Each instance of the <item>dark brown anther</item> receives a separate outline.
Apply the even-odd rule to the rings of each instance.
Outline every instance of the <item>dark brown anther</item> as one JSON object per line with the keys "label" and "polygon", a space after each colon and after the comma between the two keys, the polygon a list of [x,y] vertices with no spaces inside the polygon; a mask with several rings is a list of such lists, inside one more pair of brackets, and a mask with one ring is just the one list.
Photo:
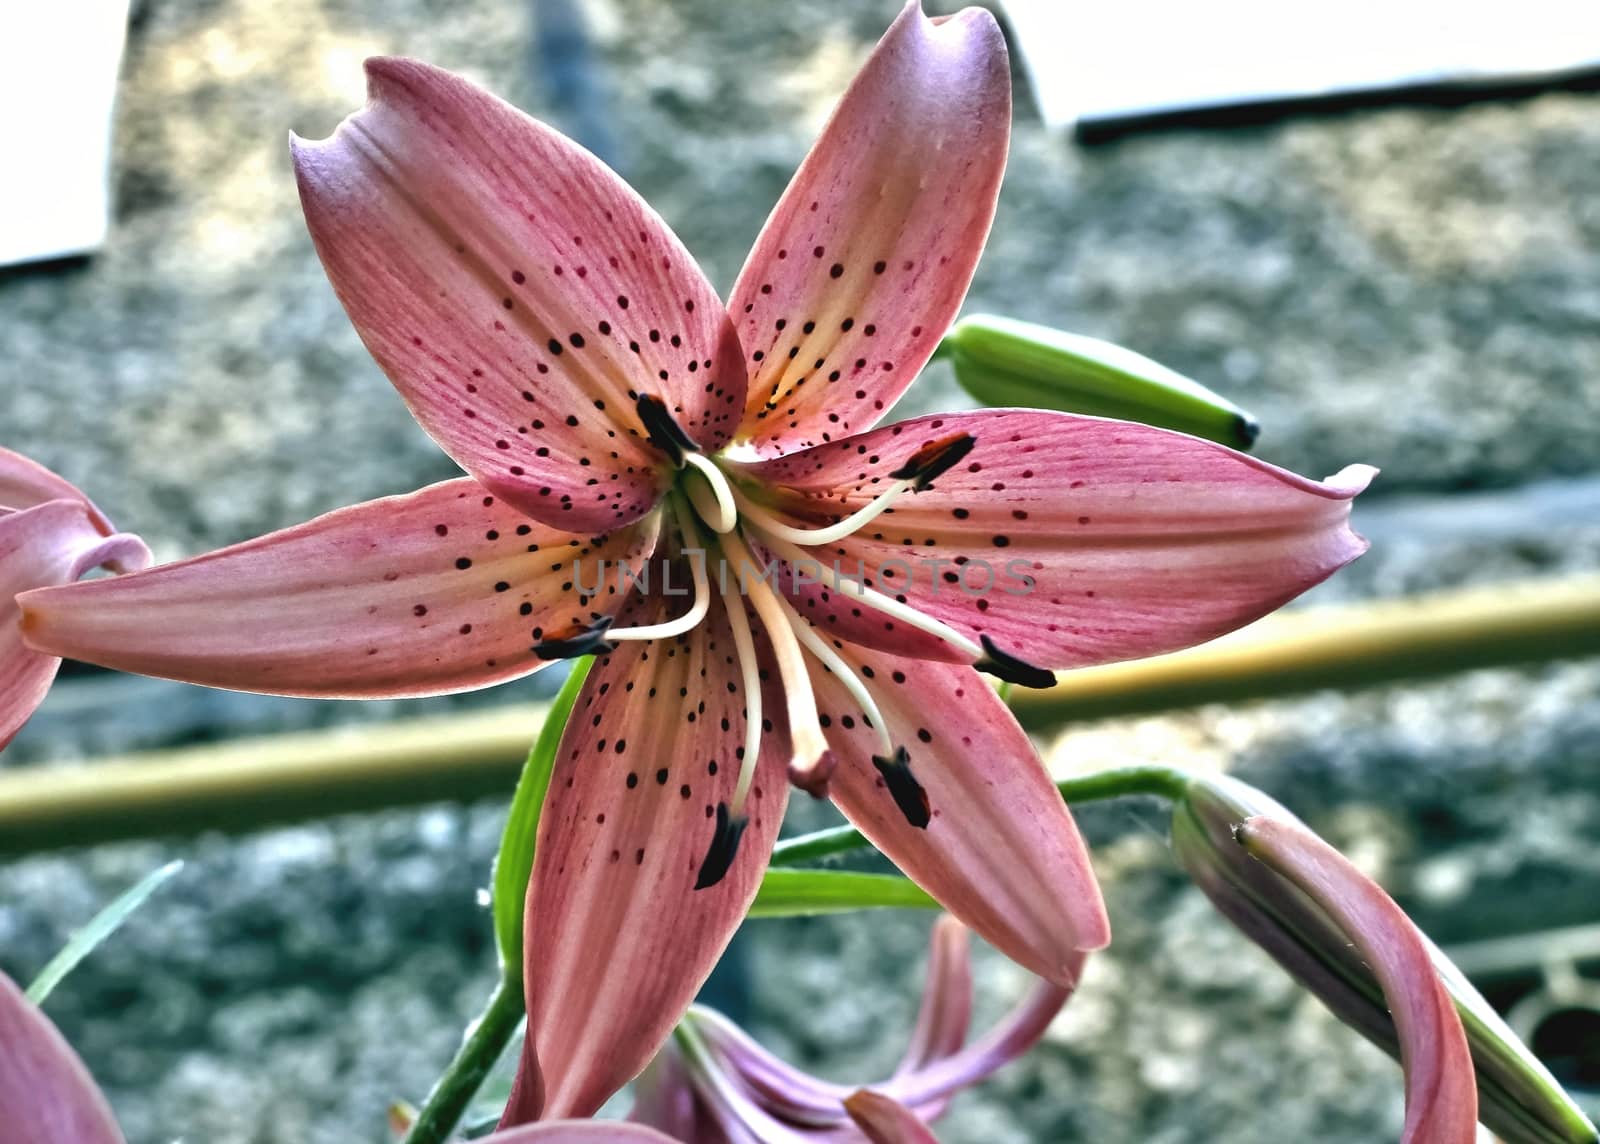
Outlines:
{"label": "dark brown anther", "polygon": [[701,864],[694,887],[697,891],[716,885],[725,877],[736,855],[739,843],[748,821],[744,816],[731,817],[727,803],[718,802],[716,809],[715,831],[706,855]]}
{"label": "dark brown anther", "polygon": [[925,489],[937,478],[965,458],[976,445],[976,437],[963,432],[931,441],[921,447],[899,468],[890,473],[890,477],[915,481],[916,490]]}
{"label": "dark brown anther", "polygon": [[874,755],[872,760],[879,773],[883,778],[890,794],[910,825],[919,829],[926,829],[931,819],[931,811],[927,793],[911,771],[908,751],[903,746],[897,748],[892,759]]}
{"label": "dark brown anther", "polygon": [[987,635],[982,635],[979,640],[987,656],[975,664],[976,669],[1017,685],[1035,689],[1042,689],[1054,686],[1056,682],[1055,674],[1050,670],[1036,666],[1001,650]]}
{"label": "dark brown anther", "polygon": [[673,417],[660,397],[652,394],[641,394],[636,400],[636,412],[647,433],[649,441],[670,458],[675,466],[682,467],[685,452],[698,452],[698,445],[685,432]]}
{"label": "dark brown anther", "polygon": [[606,616],[599,619],[588,625],[576,624],[557,632],[547,635],[532,647],[533,653],[542,659],[553,660],[574,658],[594,654],[604,654],[615,650],[615,645],[602,638],[612,622],[612,617]]}

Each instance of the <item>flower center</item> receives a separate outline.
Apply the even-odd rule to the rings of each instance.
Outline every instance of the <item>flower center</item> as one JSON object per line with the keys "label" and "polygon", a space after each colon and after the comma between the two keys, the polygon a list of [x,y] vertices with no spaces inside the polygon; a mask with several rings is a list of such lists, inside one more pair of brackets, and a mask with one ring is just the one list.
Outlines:
{"label": "flower center", "polygon": [[[640,396],[637,407],[650,438],[676,463],[680,474],[663,510],[681,551],[691,562],[694,600],[684,615],[660,623],[593,633],[607,643],[677,637],[695,628],[709,613],[713,588],[708,553],[719,557],[714,576],[733,639],[746,705],[745,743],[738,749],[740,769],[730,802],[718,805],[715,833],[697,880],[697,889],[716,884],[730,867],[745,823],[744,810],[758,764],[763,727],[762,658],[749,614],[753,610],[767,643],[766,656],[778,671],[792,752],[787,771],[792,782],[815,796],[823,796],[836,761],[819,718],[808,656],[842,685],[862,710],[862,720],[877,736],[880,753],[872,759],[896,803],[912,826],[926,827],[929,821],[926,793],[911,772],[907,750],[895,743],[867,682],[781,591],[799,582],[798,569],[815,569],[821,583],[894,621],[942,640],[979,668],[1003,678],[1033,686],[1047,686],[1054,676],[1000,651],[986,636],[976,641],[940,620],[842,573],[806,551],[847,539],[903,499],[924,489],[971,451],[976,441],[965,432],[927,443],[890,474],[891,484],[872,501],[832,524],[809,528],[790,524],[757,499],[758,489],[738,486],[716,460],[700,453],[657,398]],[[754,549],[772,555],[769,563],[759,563]]]}

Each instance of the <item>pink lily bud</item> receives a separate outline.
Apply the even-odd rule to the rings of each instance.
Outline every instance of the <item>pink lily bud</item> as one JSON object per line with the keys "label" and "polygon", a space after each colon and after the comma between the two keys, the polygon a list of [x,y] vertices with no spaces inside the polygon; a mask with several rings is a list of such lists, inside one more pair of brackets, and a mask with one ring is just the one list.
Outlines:
{"label": "pink lily bud", "polygon": [[71,583],[96,567],[105,567],[116,572],[134,571],[149,565],[150,552],[138,537],[116,532],[104,514],[83,494],[64,479],[19,454],[0,447],[0,750],[6,746],[45,696],[59,666],[60,658],[26,646],[17,595],[31,589]]}
{"label": "pink lily bud", "polygon": [[1474,1073],[1465,1033],[1450,996],[1433,965],[1425,938],[1385,892],[1327,843],[1294,821],[1259,816],[1248,819],[1234,831],[1239,844],[1262,864],[1306,895],[1342,932],[1376,977],[1395,1025],[1405,1077],[1406,1113],[1402,1144],[1471,1144],[1476,1139],[1477,1095]]}
{"label": "pink lily bud", "polygon": [[[1235,779],[1219,776],[1195,780],[1173,812],[1172,835],[1175,855],[1215,907],[1345,1022],[1395,1058],[1406,1061],[1408,1039],[1423,1059],[1437,1064],[1442,1056],[1475,1071],[1479,1116],[1507,1144],[1582,1144],[1600,1139],[1587,1117],[1446,956],[1391,905],[1379,889],[1271,797]],[[1441,988],[1452,1005],[1436,1016],[1441,1027],[1464,1026],[1470,1061],[1456,1059],[1450,1037],[1422,1046],[1391,1017],[1410,1003],[1426,1005],[1434,988]],[[1377,970],[1380,961],[1362,946],[1364,940],[1377,941],[1394,964],[1387,982]],[[1371,905],[1357,917],[1365,932],[1357,935],[1347,924],[1356,901]],[[1415,998],[1410,1002],[1387,995],[1395,987]],[[1471,1091],[1464,1072],[1450,1082]]]}

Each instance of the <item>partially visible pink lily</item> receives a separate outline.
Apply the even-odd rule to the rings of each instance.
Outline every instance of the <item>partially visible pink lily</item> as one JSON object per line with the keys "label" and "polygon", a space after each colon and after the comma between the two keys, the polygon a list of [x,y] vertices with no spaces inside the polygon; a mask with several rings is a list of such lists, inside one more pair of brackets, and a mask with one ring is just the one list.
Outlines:
{"label": "partially visible pink lily", "polygon": [[122,1144],[124,1140],[108,1104],[83,1063],[50,1020],[7,976],[0,972],[0,1144]]}
{"label": "partially visible pink lily", "polygon": [[[711,1144],[803,1144],[815,1141],[871,1141],[875,1144],[908,1144],[935,1139],[926,1125],[941,1115],[956,1092],[978,1083],[1034,1046],[1071,995],[1074,985],[1040,980],[1014,1010],[981,1038],[967,1042],[973,996],[967,928],[947,916],[935,924],[922,1009],[902,1063],[891,1078],[865,1088],[822,1081],[774,1057],[730,1021],[711,1010],[691,1007],[673,1038],[640,1079],[632,1120],[655,1126],[680,1139]],[[1087,955],[1077,955],[1074,980]]]}
{"label": "partially visible pink lily", "polygon": [[[107,1100],[80,1059],[48,1017],[6,976],[0,973],[0,1144],[125,1144]],[[495,1133],[484,1141],[491,1144],[677,1144],[648,1126],[584,1121],[553,1121]]]}
{"label": "partially visible pink lily", "polygon": [[71,583],[95,568],[104,567],[116,572],[131,572],[150,564],[150,552],[137,536],[117,532],[103,513],[69,482],[20,454],[0,448],[0,750],[6,746],[44,697],[59,668],[60,658],[27,646],[22,639],[17,594],[31,589]]}
{"label": "partially visible pink lily", "polygon": [[[356,506],[263,538],[133,577],[25,594],[24,637],[36,650],[216,686],[317,697],[419,695],[497,684],[568,656],[599,653],[563,740],[539,832],[526,914],[528,1040],[507,1122],[589,1114],[648,1062],[704,979],[752,900],[793,782],[832,799],[900,867],[1005,954],[1062,986],[1110,934],[1086,850],[1033,748],[982,673],[1047,686],[1055,669],[1175,650],[1256,619],[1327,576],[1365,549],[1348,527],[1349,503],[1372,473],[1358,466],[1320,484],[1195,438],[1120,422],[1020,410],[951,414],[874,428],[927,361],[958,310],[991,225],[1008,145],[1011,94],[1004,38],[982,9],[929,20],[913,1],[887,32],[767,222],[725,306],[660,216],[586,151],[463,80],[412,60],[369,61],[369,102],[324,142],[291,142],[309,229],[333,284],[363,339],[422,425],[470,475],[408,495]],[[615,565],[653,570],[652,587],[637,592]]]}

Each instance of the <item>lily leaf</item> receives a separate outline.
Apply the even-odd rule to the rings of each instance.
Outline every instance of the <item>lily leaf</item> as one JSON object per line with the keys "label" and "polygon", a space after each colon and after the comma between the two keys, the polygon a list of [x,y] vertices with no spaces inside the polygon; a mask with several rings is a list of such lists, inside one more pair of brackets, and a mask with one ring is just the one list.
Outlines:
{"label": "lily leaf", "polygon": [[25,997],[35,1004],[41,1004],[60,982],[90,953],[109,937],[158,889],[183,868],[183,860],[174,860],[151,872],[89,920],[44,967],[26,990]]}
{"label": "lily leaf", "polygon": [[901,876],[849,871],[776,868],[767,870],[749,913],[750,917],[766,918],[821,915],[870,908],[899,907],[938,909],[938,903],[913,882]]}
{"label": "lily leaf", "polygon": [[521,989],[523,926],[526,890],[533,862],[537,828],[553,768],[556,753],[572,709],[592,665],[593,656],[576,660],[568,677],[557,696],[532,747],[516,787],[492,873],[492,900],[493,918],[503,974],[507,983]]}

